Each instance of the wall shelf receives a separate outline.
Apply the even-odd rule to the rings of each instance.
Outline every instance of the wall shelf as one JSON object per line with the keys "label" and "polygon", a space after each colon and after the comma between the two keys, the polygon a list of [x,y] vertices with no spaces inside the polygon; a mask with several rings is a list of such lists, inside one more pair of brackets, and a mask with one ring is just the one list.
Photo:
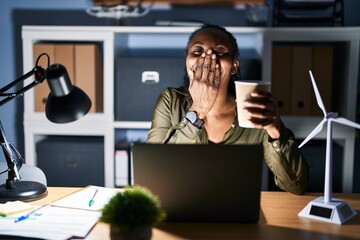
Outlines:
{"label": "wall shelf", "polygon": [[[133,57],[132,52],[141,49],[147,49],[147,57],[151,57],[151,48],[159,49],[159,45],[173,50],[176,56],[186,45],[188,36],[196,28],[192,27],[113,27],[71,26],[23,26],[22,30],[23,48],[23,59],[24,73],[33,68],[33,45],[40,41],[54,42],[58,41],[67,42],[98,42],[102,44],[104,110],[100,113],[90,113],[82,119],[74,123],[63,125],[56,125],[48,121],[44,114],[34,111],[34,91],[30,90],[24,97],[24,115],[25,149],[26,162],[37,166],[37,158],[35,148],[37,142],[46,135],[81,136],[102,136],[104,140],[104,166],[105,186],[114,187],[114,154],[116,130],[124,130],[131,129],[146,130],[150,128],[150,119],[146,120],[131,119],[124,121],[117,121],[115,117],[116,105],[122,103],[115,103],[115,81],[125,81],[116,70],[116,57]],[[339,90],[339,95],[341,99],[342,116],[354,121],[356,109],[357,86],[359,58],[360,28],[340,28],[336,27],[326,28],[263,28],[241,27],[227,27],[237,38],[240,50],[248,49],[251,53],[243,58],[255,59],[260,61],[261,78],[266,81],[272,81],[272,51],[274,44],[281,42],[289,44],[297,42],[309,43],[336,42],[345,42],[347,47],[344,55],[343,70]],[[334,139],[344,146],[342,187],[344,192],[352,192],[352,187],[354,159],[355,130],[340,126],[334,126]],[[295,134],[298,139],[304,139],[320,121],[322,117],[312,116],[283,116],[284,122]],[[320,140],[325,138],[325,130],[315,137]],[[138,51],[136,57],[141,56]],[[177,39],[176,43],[171,39]],[[148,37],[151,41],[146,40]]]}

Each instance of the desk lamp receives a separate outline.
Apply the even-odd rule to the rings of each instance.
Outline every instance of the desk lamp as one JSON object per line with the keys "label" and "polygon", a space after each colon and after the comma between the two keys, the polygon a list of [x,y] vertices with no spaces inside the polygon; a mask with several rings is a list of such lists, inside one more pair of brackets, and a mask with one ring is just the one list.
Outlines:
{"label": "desk lamp", "polygon": [[339,199],[333,199],[332,196],[332,122],[334,122],[348,126],[360,129],[360,124],[348,120],[344,118],[338,117],[338,113],[330,112],[326,112],[326,110],[318,89],[314,78],[311,71],[309,71],[317,102],[324,115],[323,120],[315,128],[304,140],[299,146],[300,148],[307,142],[322,130],[324,124],[327,123],[326,153],[324,195],[310,202],[299,214],[299,216],[337,224],[343,224],[358,213],[353,208],[344,201]]}
{"label": "desk lamp", "polygon": [[[37,58],[35,67],[29,72],[0,89],[0,97],[5,97],[0,102],[0,106],[19,96],[23,96],[23,93],[41,83],[46,79],[50,89],[45,108],[46,117],[52,122],[57,123],[68,123],[76,120],[87,114],[91,106],[91,101],[87,95],[79,88],[72,85],[65,67],[60,64],[54,64],[50,65],[50,59],[47,53],[42,53]],[[43,184],[33,181],[21,181],[19,171],[24,162],[24,160],[13,144],[7,141],[4,130],[0,121],[0,141],[5,157],[7,163],[8,169],[0,174],[8,172],[8,177],[5,184],[0,185],[0,202],[19,200],[24,201],[31,201],[43,198],[47,195],[47,188]],[[19,83],[34,75],[34,81],[25,86],[13,93],[7,93],[7,91]],[[46,56],[48,66],[46,70],[37,64],[42,56]]]}

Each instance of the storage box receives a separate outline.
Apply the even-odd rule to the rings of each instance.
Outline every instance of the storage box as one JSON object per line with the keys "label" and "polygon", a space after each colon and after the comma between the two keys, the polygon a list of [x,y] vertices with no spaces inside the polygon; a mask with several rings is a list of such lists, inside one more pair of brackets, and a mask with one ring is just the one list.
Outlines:
{"label": "storage box", "polygon": [[36,148],[38,167],[43,170],[47,178],[48,186],[77,187],[83,187],[89,185],[93,185],[104,186],[104,141],[102,137],[98,137],[50,136],[37,143]]}
{"label": "storage box", "polygon": [[118,58],[116,62],[115,96],[115,119],[118,121],[152,121],[153,110],[158,97],[163,90],[168,87],[178,87],[184,85],[185,63],[185,58]]}

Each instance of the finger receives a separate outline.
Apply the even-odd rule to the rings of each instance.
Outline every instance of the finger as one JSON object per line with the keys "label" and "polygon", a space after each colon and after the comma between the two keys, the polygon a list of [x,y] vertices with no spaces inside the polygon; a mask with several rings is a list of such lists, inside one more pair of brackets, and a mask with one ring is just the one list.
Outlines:
{"label": "finger", "polygon": [[211,58],[211,62],[210,66],[209,73],[208,77],[209,83],[211,86],[215,86],[214,81],[215,77],[216,65],[216,54],[212,54]]}
{"label": "finger", "polygon": [[272,111],[266,109],[254,108],[247,108],[249,107],[245,108],[251,118],[264,119],[271,119],[275,117]]}
{"label": "finger", "polygon": [[202,68],[205,58],[205,53],[202,53],[202,54],[198,61],[194,66],[193,68],[194,74],[194,80],[201,80],[202,74]]}
{"label": "finger", "polygon": [[271,109],[276,111],[277,107],[277,101],[272,97],[271,93],[263,91],[255,91],[251,93],[249,98],[245,100],[245,105],[249,107],[255,107],[263,109]]}
{"label": "finger", "polygon": [[252,123],[255,128],[262,128],[272,123],[271,119],[263,118],[264,116],[260,114],[253,114],[255,113],[248,109],[244,109],[245,112],[247,117],[245,118]]}
{"label": "finger", "polygon": [[211,61],[212,55],[212,50],[210,49],[208,49],[205,57],[204,62],[202,66],[202,79],[200,80],[207,82],[209,81],[208,78]]}
{"label": "finger", "polygon": [[211,59],[210,67],[209,72],[209,77],[208,75],[209,83],[210,85],[215,86],[214,79],[215,79],[216,63],[216,54],[212,54]]}
{"label": "finger", "polygon": [[257,90],[253,90],[255,91],[251,92],[251,96],[255,97],[259,97],[270,98],[272,97],[271,93],[267,91]]}
{"label": "finger", "polygon": [[274,125],[278,120],[277,116],[270,111],[258,109],[259,108],[247,108],[243,110],[247,111],[246,112],[248,117],[247,119],[253,124],[255,128],[266,128],[271,125]]}
{"label": "finger", "polygon": [[216,88],[219,88],[220,82],[220,69],[219,64],[217,64],[215,65],[214,80],[214,85],[212,85]]}
{"label": "finger", "polygon": [[271,124],[272,123],[268,120],[264,119],[251,118],[250,120],[255,128],[263,128]]}

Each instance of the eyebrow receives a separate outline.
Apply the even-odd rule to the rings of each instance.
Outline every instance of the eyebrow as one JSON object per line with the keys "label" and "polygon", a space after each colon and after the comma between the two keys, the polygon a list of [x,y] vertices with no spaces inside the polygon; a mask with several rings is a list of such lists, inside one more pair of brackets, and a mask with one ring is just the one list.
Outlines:
{"label": "eyebrow", "polygon": [[[230,51],[231,47],[227,47],[226,45],[222,44],[215,44],[215,48],[222,48],[226,49]],[[196,42],[194,43],[190,46],[188,47],[199,46],[203,46],[205,45],[201,42]]]}

